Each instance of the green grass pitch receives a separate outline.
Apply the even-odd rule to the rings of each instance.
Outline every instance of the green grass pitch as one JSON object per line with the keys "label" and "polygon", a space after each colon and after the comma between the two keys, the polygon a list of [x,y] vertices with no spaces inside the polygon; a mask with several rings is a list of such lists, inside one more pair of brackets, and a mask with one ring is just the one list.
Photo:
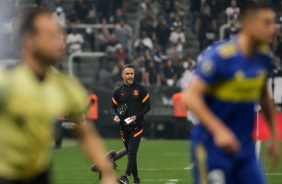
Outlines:
{"label": "green grass pitch", "polygon": [[[141,143],[138,154],[138,161],[139,175],[142,183],[151,184],[151,183],[158,184],[193,184],[192,170],[186,169],[190,163],[190,150],[188,141],[172,140],[142,140]],[[98,176],[90,170],[92,163],[87,160],[80,149],[78,144],[74,141],[68,140],[64,140],[62,149],[56,150],[53,151],[52,178],[54,184],[98,184]],[[282,184],[282,158],[280,159],[278,168],[275,170],[270,170],[270,160],[266,160],[265,151],[266,143],[263,143],[261,149],[262,161],[265,167],[269,184]],[[105,140],[108,150],[120,150],[124,147],[122,141],[118,139],[108,139],[110,140]],[[127,157],[126,156],[116,162],[118,165],[117,172],[118,177],[123,174],[126,168]],[[130,183],[132,183],[133,179],[131,175],[130,179]]]}

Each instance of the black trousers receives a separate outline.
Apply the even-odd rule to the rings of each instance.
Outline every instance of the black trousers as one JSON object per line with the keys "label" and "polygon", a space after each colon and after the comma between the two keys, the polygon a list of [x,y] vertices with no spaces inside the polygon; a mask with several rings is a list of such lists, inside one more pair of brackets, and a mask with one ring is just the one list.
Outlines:
{"label": "black trousers", "polygon": [[0,184],[50,184],[49,173],[49,171],[46,171],[44,172],[40,174],[39,174],[32,179],[28,180],[9,180],[2,178],[0,178]]}
{"label": "black trousers", "polygon": [[190,121],[188,121],[186,117],[175,117],[174,132],[174,138],[179,139],[185,139],[185,141],[188,137],[190,140],[191,129],[192,131],[193,125]]}
{"label": "black trousers", "polygon": [[56,120],[54,128],[55,129],[54,133],[55,145],[54,147],[56,148],[60,148],[62,144],[63,134],[63,130],[62,126],[63,120],[58,120],[60,119]]}
{"label": "black trousers", "polygon": [[138,177],[137,160],[137,154],[141,139],[141,137],[143,130],[143,123],[142,125],[136,126],[130,125],[120,126],[120,129],[121,137],[124,143],[126,150],[127,150],[128,158],[127,168],[125,174],[128,174],[126,175],[130,176],[132,172],[132,174],[134,178]]}

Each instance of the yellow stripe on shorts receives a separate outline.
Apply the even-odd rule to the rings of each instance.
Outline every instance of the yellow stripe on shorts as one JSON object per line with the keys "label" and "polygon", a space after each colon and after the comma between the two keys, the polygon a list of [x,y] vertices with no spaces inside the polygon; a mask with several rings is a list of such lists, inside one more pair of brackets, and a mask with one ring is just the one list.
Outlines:
{"label": "yellow stripe on shorts", "polygon": [[208,168],[207,170],[206,157],[206,152],[204,146],[202,144],[198,144],[196,147],[196,160],[198,167],[200,180],[200,184],[208,184],[207,174]]}

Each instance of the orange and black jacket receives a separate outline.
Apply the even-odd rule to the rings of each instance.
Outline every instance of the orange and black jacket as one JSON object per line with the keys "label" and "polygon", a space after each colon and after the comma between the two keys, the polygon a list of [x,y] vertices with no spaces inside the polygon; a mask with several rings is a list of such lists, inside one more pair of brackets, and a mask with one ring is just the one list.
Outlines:
{"label": "orange and black jacket", "polygon": [[[136,115],[136,122],[133,122],[132,125],[137,125],[143,123],[145,114],[150,111],[151,108],[149,94],[142,85],[135,83],[131,84],[133,85],[128,86],[124,84],[115,89],[114,94],[112,98],[112,105],[111,112],[113,116],[119,116],[121,120],[120,124],[122,125],[125,124],[124,119]],[[128,107],[128,108],[124,117],[120,117],[117,112],[118,107],[125,104],[125,102]]]}

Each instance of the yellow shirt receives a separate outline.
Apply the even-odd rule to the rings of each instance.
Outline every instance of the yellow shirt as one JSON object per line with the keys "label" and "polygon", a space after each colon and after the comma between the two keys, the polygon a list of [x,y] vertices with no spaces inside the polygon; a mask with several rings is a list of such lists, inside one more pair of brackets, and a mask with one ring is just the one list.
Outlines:
{"label": "yellow shirt", "polygon": [[0,81],[0,177],[12,180],[18,179],[22,180],[31,178],[41,172],[48,168],[50,160],[49,156],[50,144],[52,140],[52,132],[54,119],[62,114],[69,114],[74,117],[82,115],[86,109],[86,104],[87,94],[83,87],[74,79],[69,78],[68,76],[51,70],[47,72],[45,79],[40,82],[35,75],[26,65],[22,64],[11,70],[6,72],[1,72]]}

